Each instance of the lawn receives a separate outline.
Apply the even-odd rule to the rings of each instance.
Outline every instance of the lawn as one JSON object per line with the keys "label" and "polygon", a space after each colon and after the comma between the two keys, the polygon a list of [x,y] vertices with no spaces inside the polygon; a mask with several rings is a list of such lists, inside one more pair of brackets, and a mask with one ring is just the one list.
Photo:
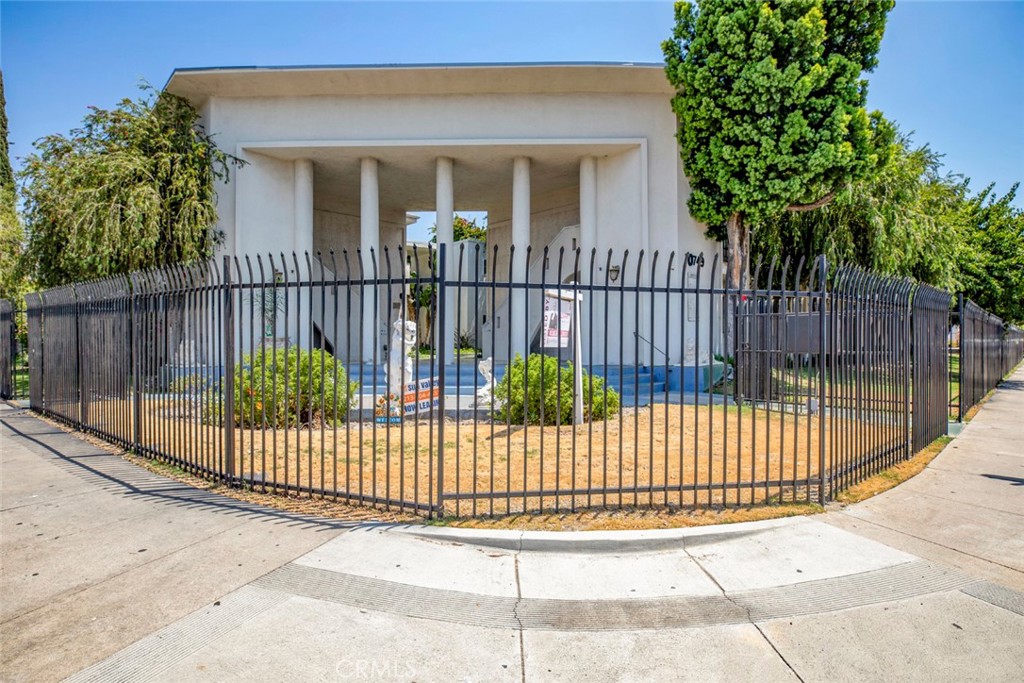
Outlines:
{"label": "lawn", "polygon": [[[437,422],[424,419],[386,427],[363,422],[283,430],[235,429],[236,470],[257,490],[286,486],[293,490],[322,491],[367,502],[419,502],[425,505],[436,499],[437,453],[443,444],[445,508],[447,514],[508,514],[530,510],[657,505],[702,507],[813,500],[816,494],[821,417],[746,407],[660,405],[626,410],[609,421],[562,427],[509,425],[488,420],[446,419],[444,441],[440,442]],[[205,425],[182,409],[184,403],[152,398],[144,402],[143,442],[205,468],[216,469],[223,458],[224,428]],[[92,418],[113,425],[111,431],[131,429],[125,403],[94,406]],[[886,425],[873,425],[868,438],[843,444],[844,461],[853,452],[867,452],[875,441],[893,437]],[[830,467],[833,432],[847,429],[846,419],[826,418],[825,459]]]}

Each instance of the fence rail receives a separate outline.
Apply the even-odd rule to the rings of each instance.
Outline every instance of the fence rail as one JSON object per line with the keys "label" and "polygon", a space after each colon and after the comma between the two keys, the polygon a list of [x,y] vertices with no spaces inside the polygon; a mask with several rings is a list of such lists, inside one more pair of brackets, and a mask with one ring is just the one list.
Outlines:
{"label": "fence rail", "polygon": [[[838,491],[900,460],[945,432],[949,399],[946,369],[949,293],[853,268],[828,269],[824,261],[758,264],[738,289],[725,288],[718,256],[504,249],[462,244],[451,248],[250,257],[142,272],[40,292],[27,297],[30,401],[34,409],[149,456],[171,461],[191,472],[263,491],[324,497],[435,516],[494,514],[601,507],[750,505],[786,501],[824,502]],[[965,335],[962,387],[1006,372],[1024,353],[1018,336],[1000,342],[1000,365],[990,367],[992,344],[977,352],[973,333]],[[978,362],[988,374],[975,381]]]}

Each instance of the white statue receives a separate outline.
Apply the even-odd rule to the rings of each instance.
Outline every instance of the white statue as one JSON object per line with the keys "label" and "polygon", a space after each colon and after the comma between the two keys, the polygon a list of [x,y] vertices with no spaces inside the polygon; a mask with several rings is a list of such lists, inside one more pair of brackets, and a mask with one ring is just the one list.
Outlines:
{"label": "white statue", "polygon": [[389,356],[386,368],[386,376],[388,393],[401,397],[404,392],[405,385],[413,380],[413,373],[411,353],[416,346],[416,322],[396,320],[393,325],[393,331],[389,348]]}
{"label": "white statue", "polygon": [[696,362],[696,344],[694,338],[688,337],[686,343],[686,347],[684,357],[684,363],[687,365],[694,365]]}
{"label": "white statue", "polygon": [[478,369],[484,380],[484,383],[477,392],[476,397],[478,404],[482,404],[489,405],[493,399],[493,391],[495,384],[493,376],[493,359],[489,357],[481,360],[478,364]]}

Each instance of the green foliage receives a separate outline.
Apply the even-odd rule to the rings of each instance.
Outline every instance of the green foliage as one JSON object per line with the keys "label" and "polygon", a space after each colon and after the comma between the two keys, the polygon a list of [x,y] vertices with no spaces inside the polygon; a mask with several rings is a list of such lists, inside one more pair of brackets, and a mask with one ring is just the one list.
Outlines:
{"label": "green foliage", "polygon": [[[467,219],[461,216],[456,215],[453,221],[453,241],[457,242],[463,240],[477,240],[482,242],[486,242],[486,237],[487,229],[486,225],[481,226],[477,224],[476,219]],[[436,242],[436,224],[429,229],[432,236],[430,242]]]}
{"label": "green foliage", "polygon": [[831,263],[851,263],[885,274],[912,276],[940,287],[953,288],[956,280],[955,240],[958,232],[943,220],[952,198],[942,190],[955,185],[955,179],[940,174],[941,157],[926,145],[914,146],[909,135],[898,134],[891,146],[887,163],[877,174],[845,184],[830,204],[812,212],[787,212],[764,222],[752,236],[752,254],[767,261],[774,257],[810,260],[823,253]]}
{"label": "green foliage", "polygon": [[2,72],[0,72],[0,298],[15,301],[20,299],[29,289],[29,283],[25,271],[22,257],[24,240],[24,233],[21,221],[17,213],[15,185],[9,157],[8,138],[8,129]]}
{"label": "green foliage", "polygon": [[729,235],[730,251],[744,261],[748,253],[745,226],[773,219],[785,211],[825,202],[847,183],[882,166],[893,133],[879,113],[869,115],[865,109],[867,83],[860,75],[873,69],[892,0],[851,0],[840,2],[817,0],[702,0],[676,3],[673,37],[663,43],[668,79],[678,92],[671,102],[679,121],[678,138],[683,165],[693,191],[688,204],[693,217],[708,224],[720,239],[722,225],[731,221],[739,229]]}
{"label": "green foliage", "polygon": [[53,134],[38,140],[22,171],[26,227],[29,235],[28,257],[39,284],[45,287],[208,257],[221,237],[216,231],[215,182],[228,180],[229,166],[241,161],[219,150],[198,123],[198,114],[187,100],[166,92],[153,93],[150,87],[142,86],[148,93],[138,100],[124,99],[114,110],[91,108],[80,129],[72,130],[68,136]]}
{"label": "green foliage", "polygon": [[479,349],[476,344],[475,336],[473,332],[468,330],[456,330],[455,335],[455,348],[457,352],[468,351],[478,351]]}
{"label": "green foliage", "polygon": [[6,113],[6,102],[3,81],[3,74],[0,70],[0,143],[2,143],[2,147],[0,147],[0,186],[5,187],[12,187],[14,184],[14,177],[9,157],[8,136],[8,121]]}
{"label": "green foliage", "polygon": [[759,258],[786,257],[812,259],[821,252],[833,263],[846,262],[886,274],[905,276],[955,292],[959,291],[1001,318],[1017,322],[1024,321],[1024,212],[1012,205],[1017,186],[1001,197],[994,197],[991,186],[973,196],[967,179],[942,171],[941,156],[925,145],[915,146],[908,135],[898,134],[886,164],[876,175],[847,184],[830,204],[813,212],[786,214],[765,222],[752,238],[752,253]]}
{"label": "green foliage", "polygon": [[23,229],[15,207],[15,192],[13,187],[0,187],[0,298],[14,301],[21,298],[28,289],[28,283],[24,272],[22,256],[24,237]]}
{"label": "green foliage", "polygon": [[209,380],[200,374],[191,373],[186,375],[181,375],[175,378],[169,385],[169,390],[173,393],[191,395],[196,395],[204,393],[210,385]]}
{"label": "green foliage", "polygon": [[347,407],[354,405],[359,387],[359,382],[348,382],[345,369],[330,353],[317,349],[306,351],[294,346],[287,349],[268,349],[244,356],[242,362],[234,369],[234,417],[237,425],[245,427],[266,427],[325,426],[344,419]]}
{"label": "green foliage", "polygon": [[1006,195],[999,197],[993,195],[991,185],[974,197],[964,202],[961,209],[965,224],[956,260],[960,265],[960,277],[963,294],[987,310],[1011,322],[1024,323],[1024,211],[1011,205],[1019,185],[1015,184]]}
{"label": "green foliage", "polygon": [[[560,369],[557,357],[538,354],[529,355],[527,362],[517,353],[501,381],[495,386],[494,397],[502,403],[496,414],[499,420],[507,420],[514,424],[523,424],[525,415],[526,422],[530,424],[560,425],[573,423],[573,368],[571,364]],[[583,370],[583,421],[603,420],[618,411],[620,400],[618,393],[614,389],[606,387],[602,377],[591,377]]]}

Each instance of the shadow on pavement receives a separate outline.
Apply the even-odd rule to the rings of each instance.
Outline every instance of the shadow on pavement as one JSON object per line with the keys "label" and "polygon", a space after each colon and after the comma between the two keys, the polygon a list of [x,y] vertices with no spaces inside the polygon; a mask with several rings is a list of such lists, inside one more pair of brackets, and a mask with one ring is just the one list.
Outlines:
{"label": "shadow on pavement", "polygon": [[69,473],[92,483],[111,493],[148,499],[156,503],[178,507],[212,509],[222,513],[266,520],[313,530],[368,530],[374,528],[410,526],[396,523],[336,520],[280,510],[227,497],[212,491],[198,489],[181,482],[161,476],[129,462],[118,455],[107,452],[39,420],[29,412],[19,412],[0,417],[0,425],[28,448],[37,452],[43,451],[56,457],[54,463]]}

